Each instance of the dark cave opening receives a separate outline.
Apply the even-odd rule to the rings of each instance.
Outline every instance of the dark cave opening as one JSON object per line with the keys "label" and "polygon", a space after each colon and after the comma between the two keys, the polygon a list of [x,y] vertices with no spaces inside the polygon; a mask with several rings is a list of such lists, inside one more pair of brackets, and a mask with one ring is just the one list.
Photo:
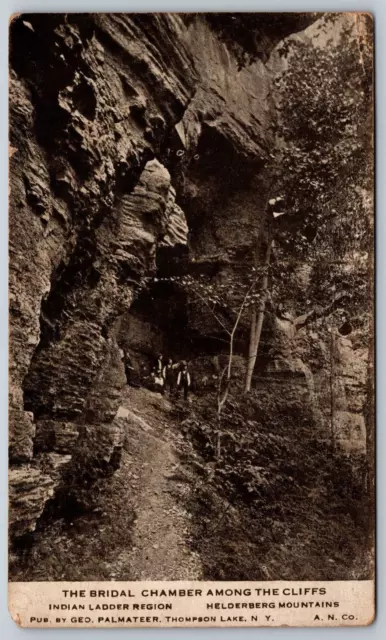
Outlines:
{"label": "dark cave opening", "polygon": [[[220,267],[218,263],[198,264],[192,262],[188,247],[184,245],[177,245],[173,247],[158,246],[156,259],[157,271],[154,278],[135,300],[123,320],[118,341],[130,354],[134,359],[133,363],[149,373],[159,352],[167,358],[171,357],[175,361],[192,361],[198,358],[216,356],[220,353],[226,353],[228,348],[227,336],[223,335],[219,326],[208,335],[204,335],[192,322],[191,313],[194,302],[190,291],[179,283],[180,278],[187,275],[202,276],[211,278],[216,276]],[[147,336],[146,345],[142,343]]]}
{"label": "dark cave opening", "polygon": [[83,78],[74,88],[72,94],[72,98],[74,106],[84,117],[91,121],[95,119],[97,104],[95,93],[91,85]]}

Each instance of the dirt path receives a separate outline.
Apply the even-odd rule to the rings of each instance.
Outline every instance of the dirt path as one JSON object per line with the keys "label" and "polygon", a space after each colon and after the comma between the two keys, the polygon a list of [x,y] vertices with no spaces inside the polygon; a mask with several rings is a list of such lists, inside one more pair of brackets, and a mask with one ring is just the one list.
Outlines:
{"label": "dirt path", "polygon": [[145,389],[128,388],[116,418],[124,428],[126,436],[120,469],[110,477],[100,479],[95,490],[98,494],[97,506],[93,511],[74,516],[71,520],[60,518],[46,524],[31,540],[32,546],[24,548],[11,560],[10,573],[13,580],[164,580],[192,580],[201,578],[200,558],[190,549],[191,525],[190,515],[184,507],[188,502],[195,479],[192,471],[183,466],[179,453],[189,454],[190,446],[181,433],[179,419],[173,418],[173,406],[166,398]]}
{"label": "dirt path", "polygon": [[188,470],[183,469],[177,455],[177,449],[184,446],[183,438],[176,428],[170,415],[172,407],[168,399],[144,389],[136,389],[130,388],[116,418],[124,421],[126,434],[123,471],[127,476],[127,486],[130,493],[130,502],[136,513],[131,548],[121,552],[112,566],[112,571],[115,575],[128,574],[131,580],[173,580],[200,579],[201,568],[198,556],[189,549],[190,525],[190,514],[182,507],[189,497],[191,477]]}

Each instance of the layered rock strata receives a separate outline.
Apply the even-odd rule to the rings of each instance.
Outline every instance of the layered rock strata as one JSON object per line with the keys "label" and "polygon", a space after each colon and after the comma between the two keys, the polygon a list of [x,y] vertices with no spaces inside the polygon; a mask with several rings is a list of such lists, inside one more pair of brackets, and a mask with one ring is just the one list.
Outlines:
{"label": "layered rock strata", "polygon": [[[154,270],[157,248],[186,244],[188,228],[192,255],[212,263],[219,248],[227,263],[237,247],[242,252],[248,251],[264,217],[265,186],[262,178],[270,147],[267,73],[261,59],[241,71],[233,52],[204,16],[183,17],[173,14],[69,14],[22,14],[11,23],[10,78],[10,312],[10,530],[18,535],[33,530],[46,504],[61,486],[62,478],[84,463],[79,452],[89,451],[84,462],[102,472],[118,465],[122,434],[112,423],[125,379],[116,336],[120,319],[130,306],[142,276]],[[297,28],[292,16],[288,23],[284,15],[279,37],[269,28],[263,40],[266,55],[280,38]],[[220,182],[227,176],[227,190]]]}

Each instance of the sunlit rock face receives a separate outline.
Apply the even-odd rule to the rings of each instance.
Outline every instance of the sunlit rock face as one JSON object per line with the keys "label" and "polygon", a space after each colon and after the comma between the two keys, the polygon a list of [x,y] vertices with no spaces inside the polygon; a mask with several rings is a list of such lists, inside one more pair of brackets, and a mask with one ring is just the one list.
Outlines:
{"label": "sunlit rock face", "polygon": [[[62,478],[84,463],[102,474],[118,466],[123,434],[114,422],[125,377],[118,342],[122,320],[133,302],[141,277],[154,272],[161,251],[188,251],[193,262],[213,264],[218,271],[231,269],[232,260],[248,255],[263,223],[267,190],[266,164],[272,142],[268,132],[272,107],[268,100],[269,78],[261,58],[240,70],[234,53],[202,14],[186,19],[174,14],[25,15],[13,21],[11,30],[10,79],[10,142],[13,153],[10,162],[10,464],[10,501],[12,530],[18,535],[33,530],[47,502],[61,489]],[[269,29],[262,41],[267,55],[280,38],[305,25],[284,22],[279,38]],[[150,327],[149,334],[158,336],[159,347],[170,339],[164,332]],[[141,308],[137,312],[137,343],[144,343],[141,327]]]}

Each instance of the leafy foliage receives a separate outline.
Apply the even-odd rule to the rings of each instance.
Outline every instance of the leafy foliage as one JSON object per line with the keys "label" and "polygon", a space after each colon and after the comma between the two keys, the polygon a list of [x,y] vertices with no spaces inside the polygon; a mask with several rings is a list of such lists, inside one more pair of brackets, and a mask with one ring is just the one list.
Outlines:
{"label": "leafy foliage", "polygon": [[304,301],[308,306],[325,305],[336,297],[337,293],[346,292],[343,302],[332,312],[330,321],[338,327],[345,316],[356,316],[368,313],[371,296],[369,270],[372,242],[373,141],[372,136],[372,36],[371,25],[367,16],[341,18],[332,31],[327,17],[319,21],[320,38],[289,38],[278,50],[284,61],[284,68],[275,79],[275,98],[279,115],[275,128],[278,144],[276,153],[273,157],[273,168],[276,173],[275,190],[285,198],[285,214],[276,221],[276,262],[274,266],[272,295],[276,302],[282,301],[292,284],[293,264],[303,262],[311,266],[310,286]]}
{"label": "leafy foliage", "polygon": [[278,397],[266,392],[253,393],[242,401],[231,395],[223,416],[222,458],[216,461],[216,420],[208,397],[201,400],[193,418],[183,423],[199,454],[215,469],[209,480],[198,487],[191,505],[196,525],[195,545],[199,549],[204,566],[206,579],[228,580],[273,579],[336,579],[363,578],[368,575],[367,550],[368,505],[363,483],[366,466],[365,457],[360,455],[354,459],[332,450],[331,444],[318,437],[311,413],[303,403]]}

